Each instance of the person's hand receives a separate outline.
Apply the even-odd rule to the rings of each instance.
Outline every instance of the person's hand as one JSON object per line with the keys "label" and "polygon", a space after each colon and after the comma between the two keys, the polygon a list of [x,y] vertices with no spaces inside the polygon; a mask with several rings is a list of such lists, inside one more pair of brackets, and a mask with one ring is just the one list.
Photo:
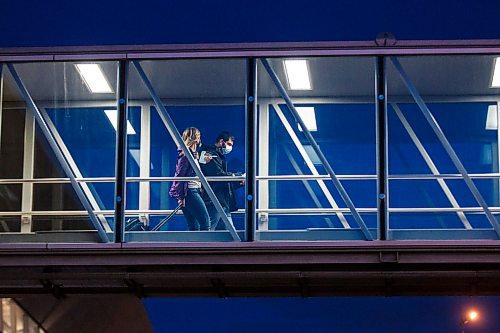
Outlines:
{"label": "person's hand", "polygon": [[210,162],[213,158],[212,155],[205,155],[204,158],[206,163]]}
{"label": "person's hand", "polygon": [[243,181],[240,181],[240,185],[243,186],[245,185],[245,180],[241,180]]}
{"label": "person's hand", "polygon": [[185,207],[185,198],[183,199],[178,199],[177,201],[178,205],[181,205],[181,207]]}

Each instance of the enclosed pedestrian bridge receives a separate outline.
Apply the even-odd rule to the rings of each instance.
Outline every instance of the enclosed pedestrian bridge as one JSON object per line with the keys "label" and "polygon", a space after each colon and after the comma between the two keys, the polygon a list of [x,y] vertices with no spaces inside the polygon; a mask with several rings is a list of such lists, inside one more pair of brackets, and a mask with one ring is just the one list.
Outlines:
{"label": "enclosed pedestrian bridge", "polygon": [[[255,44],[89,48],[6,49],[0,51],[0,292],[4,295],[51,293],[57,296],[86,293],[134,293],[139,296],[212,296],[216,297],[278,295],[318,296],[325,295],[500,295],[500,44],[481,45],[470,42],[447,44],[399,42],[396,46],[378,46],[372,43],[342,45],[333,43]],[[186,127],[200,128],[202,144],[213,144],[219,131],[230,131],[235,138],[232,152],[226,156],[231,176],[205,176],[192,158],[188,159],[197,176],[174,178],[177,149],[188,151],[180,136]],[[199,181],[221,217],[222,230],[188,231],[185,217],[168,191],[173,181]],[[227,217],[212,188],[217,183],[245,184],[235,191],[238,208]]]}

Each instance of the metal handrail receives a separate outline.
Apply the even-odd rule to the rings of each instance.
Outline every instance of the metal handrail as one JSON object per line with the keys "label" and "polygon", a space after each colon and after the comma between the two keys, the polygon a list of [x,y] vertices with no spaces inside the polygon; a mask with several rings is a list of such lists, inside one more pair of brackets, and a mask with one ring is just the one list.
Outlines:
{"label": "metal handrail", "polygon": [[[261,209],[257,208],[255,212],[259,213],[296,215],[305,214],[331,214],[340,212],[349,213],[349,208],[271,208]],[[458,212],[479,213],[484,213],[481,207],[461,207],[457,208],[451,207],[404,207],[400,208],[389,208],[389,212],[394,213],[454,213]],[[29,215],[32,216],[83,216],[87,215],[87,211],[48,211],[14,212],[10,211],[6,212],[0,212],[0,217]],[[170,209],[168,210],[126,210],[125,213],[127,216],[144,214],[155,215],[160,215],[171,214],[174,210]],[[364,208],[356,208],[361,213],[377,213],[377,207],[369,208]],[[94,214],[101,214],[107,216],[113,216],[114,210],[96,210]],[[500,207],[490,207],[491,212],[500,213]],[[245,214],[245,209],[239,209],[235,214]],[[182,214],[182,212],[178,212],[175,214]]]}
{"label": "metal handrail", "polygon": [[[390,180],[423,180],[446,179],[463,179],[462,175],[458,174],[440,174],[436,175],[430,174],[397,174],[388,176]],[[257,176],[256,180],[287,181],[314,180],[330,180],[330,175],[270,175],[268,176]],[[55,184],[70,183],[69,178],[35,178],[33,179],[0,179],[0,185],[5,185],[29,183],[40,184]],[[198,177],[167,177],[127,177],[127,182],[157,182],[180,181],[186,181],[199,180]],[[76,178],[76,182],[97,183],[107,182],[111,183],[115,181],[114,177],[87,177],[85,178]],[[353,174],[349,175],[337,175],[338,179],[343,180],[376,180],[377,175],[359,175]],[[234,176],[232,177],[225,176],[221,177],[206,177],[207,180],[212,182],[245,181],[245,176]],[[476,174],[469,174],[470,178],[477,179],[500,179],[500,173],[480,173]]]}

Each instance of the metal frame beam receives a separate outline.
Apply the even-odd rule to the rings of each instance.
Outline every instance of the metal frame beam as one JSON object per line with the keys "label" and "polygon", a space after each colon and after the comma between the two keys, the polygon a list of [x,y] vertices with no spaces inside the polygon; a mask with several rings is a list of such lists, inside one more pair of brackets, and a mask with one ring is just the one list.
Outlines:
{"label": "metal frame beam", "polygon": [[[421,142],[399,107],[396,103],[391,103],[391,105],[404,127],[426,163],[433,174],[434,175],[440,175],[440,172],[427,151]],[[452,193],[450,189],[447,185],[444,179],[440,178],[435,179],[441,187],[444,193],[454,208],[460,208],[460,206]],[[466,229],[473,229],[465,214],[461,211],[457,211],[457,215]]]}
{"label": "metal frame beam", "polygon": [[367,240],[373,240],[373,238],[365,223],[357,211],[352,201],[337,177],[330,164],[322,152],[320,148],[303,121],[295,108],[293,103],[287,93],[285,89],[274,70],[267,59],[261,58],[263,64],[275,85],[278,89],[281,95],[295,119],[301,126],[304,134],[310,143],[331,178],[334,185],[348,207],[356,222],[361,229]]}
{"label": "metal frame beam", "polygon": [[126,181],[127,159],[127,116],[128,110],[127,106],[128,92],[127,86],[129,65],[128,61],[121,60],[118,65],[117,82],[118,80],[117,113],[116,148],[115,161],[115,234],[115,243],[120,243],[124,241],[126,194]]}
{"label": "metal frame beam", "polygon": [[375,99],[376,111],[376,140],[377,170],[377,186],[378,196],[377,201],[378,211],[377,215],[378,227],[378,236],[379,240],[385,240],[389,239],[389,216],[388,209],[389,201],[388,178],[388,139],[387,106],[387,88],[386,65],[386,58],[382,56],[377,56],[375,66]]}
{"label": "metal frame beam", "polygon": [[461,162],[458,156],[449,142],[441,128],[415,87],[409,77],[396,57],[391,57],[391,61],[399,74],[403,82],[406,86],[424,116],[443,146],[459,172],[462,176],[466,184],[474,197],[483,210],[487,218],[499,237],[500,237],[500,225],[489,209],[487,204]]}
{"label": "metal frame beam", "polygon": [[255,240],[256,218],[256,180],[257,158],[256,150],[257,136],[257,96],[258,92],[257,85],[257,58],[248,58],[247,63],[245,105],[246,110],[245,117],[246,132],[245,149],[246,162],[245,167],[246,178],[245,183],[246,194],[245,207],[245,218],[246,222],[245,227],[245,241],[251,242]]}
{"label": "metal frame beam", "polygon": [[[150,161],[151,147],[151,113],[149,105],[143,104],[141,106],[140,151],[140,161],[139,170],[141,178],[150,178],[150,167],[151,159]],[[139,182],[139,210],[149,210],[150,206],[150,182]],[[141,222],[145,225],[149,225],[149,214],[141,214],[139,217]]]}
{"label": "metal frame beam", "polygon": [[[25,115],[23,161],[23,178],[28,179],[32,179],[34,176],[34,157],[35,135],[35,120],[33,114],[28,110],[26,110]],[[32,216],[28,213],[31,213],[33,209],[33,195],[34,183],[22,183],[22,200],[21,211],[29,214],[23,214],[21,217],[21,233],[29,233],[32,229]]]}
{"label": "metal frame beam", "polygon": [[88,213],[93,227],[97,230],[99,238],[101,242],[110,242],[101,224],[94,213],[88,200],[77,181],[75,180],[75,176],[72,171],[60,148],[57,144],[53,135],[48,127],[39,110],[16,70],[13,64],[7,64],[8,69],[16,83],[16,85],[27,105],[33,114],[37,123],[42,131],[67,176],[70,178],[72,186],[85,209]]}
{"label": "metal frame beam", "polygon": [[234,227],[227,217],[220,203],[214,193],[207,180],[196,163],[188,148],[183,141],[182,138],[168,112],[160,99],[156,93],[152,85],[142,67],[138,61],[134,61],[132,62],[145,86],[155,103],[158,112],[167,129],[177,146],[181,148],[207,193],[209,197],[212,201],[217,211],[220,215],[227,229],[235,241],[239,241],[241,240]]}
{"label": "metal frame beam", "polygon": [[[269,176],[269,166],[270,162],[269,157],[269,104],[265,103],[264,104],[260,103],[258,106],[258,119],[259,123],[258,128],[258,177]],[[269,208],[269,180],[258,180],[258,208]],[[269,226],[269,216],[265,213],[258,213],[258,230],[268,230]]]}

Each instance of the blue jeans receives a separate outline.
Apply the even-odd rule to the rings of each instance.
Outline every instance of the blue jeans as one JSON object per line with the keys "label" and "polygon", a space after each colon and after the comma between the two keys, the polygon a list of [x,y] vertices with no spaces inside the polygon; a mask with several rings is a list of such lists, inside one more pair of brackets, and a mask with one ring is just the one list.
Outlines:
{"label": "blue jeans", "polygon": [[187,193],[185,200],[185,205],[182,209],[185,218],[188,226],[188,230],[192,231],[205,230],[210,230],[210,221],[206,206],[201,197],[200,189],[188,188]]}
{"label": "blue jeans", "polygon": [[[211,226],[210,230],[226,230],[226,227],[220,215],[213,204],[210,204],[207,208],[208,213],[210,218],[210,226]],[[226,216],[231,224],[233,224],[231,213],[230,214],[229,210],[223,207]]]}

